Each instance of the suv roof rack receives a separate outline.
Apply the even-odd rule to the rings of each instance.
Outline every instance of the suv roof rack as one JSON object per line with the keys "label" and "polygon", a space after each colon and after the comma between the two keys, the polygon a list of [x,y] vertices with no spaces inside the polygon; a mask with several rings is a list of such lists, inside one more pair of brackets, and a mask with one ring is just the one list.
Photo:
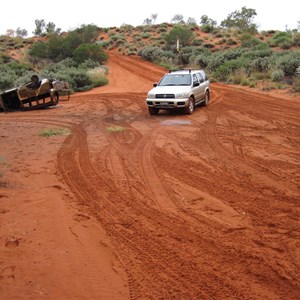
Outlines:
{"label": "suv roof rack", "polygon": [[188,71],[190,74],[192,71],[196,71],[199,69],[185,69],[173,70],[169,69],[169,73],[175,72]]}

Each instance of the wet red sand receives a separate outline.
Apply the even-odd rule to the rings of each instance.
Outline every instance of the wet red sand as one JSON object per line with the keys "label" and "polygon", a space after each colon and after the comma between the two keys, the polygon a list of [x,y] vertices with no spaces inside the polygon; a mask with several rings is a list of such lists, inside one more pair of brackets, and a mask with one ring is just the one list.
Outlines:
{"label": "wet red sand", "polygon": [[[132,57],[124,57],[110,53],[110,85],[89,92],[72,95],[70,101],[63,101],[54,109],[0,114],[0,299],[300,299],[300,235],[299,180],[300,128],[299,97],[274,96],[212,83],[212,100],[208,108],[200,107],[190,116],[178,113],[161,113],[157,116],[149,116],[145,104],[145,94],[164,72],[161,68]],[[68,136],[40,137],[39,130],[65,128],[71,132]]]}

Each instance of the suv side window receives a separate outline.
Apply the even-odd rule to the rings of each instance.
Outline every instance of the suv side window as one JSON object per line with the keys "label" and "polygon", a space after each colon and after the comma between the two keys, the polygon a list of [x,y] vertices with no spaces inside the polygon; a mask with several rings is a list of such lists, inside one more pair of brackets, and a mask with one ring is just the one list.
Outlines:
{"label": "suv side window", "polygon": [[199,82],[202,83],[204,82],[204,79],[202,75],[200,74],[202,73],[196,73],[197,77],[199,78]]}
{"label": "suv side window", "polygon": [[194,73],[193,76],[193,86],[195,83],[199,83],[199,81],[196,75]]}

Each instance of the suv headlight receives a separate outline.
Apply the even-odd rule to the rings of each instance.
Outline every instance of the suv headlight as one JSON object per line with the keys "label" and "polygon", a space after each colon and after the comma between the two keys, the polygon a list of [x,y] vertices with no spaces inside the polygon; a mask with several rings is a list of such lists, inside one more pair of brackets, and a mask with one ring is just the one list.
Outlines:
{"label": "suv headlight", "polygon": [[147,98],[151,98],[151,99],[155,98],[155,94],[149,93],[147,94]]}
{"label": "suv headlight", "polygon": [[177,99],[188,98],[188,93],[180,93],[176,94],[176,97]]}

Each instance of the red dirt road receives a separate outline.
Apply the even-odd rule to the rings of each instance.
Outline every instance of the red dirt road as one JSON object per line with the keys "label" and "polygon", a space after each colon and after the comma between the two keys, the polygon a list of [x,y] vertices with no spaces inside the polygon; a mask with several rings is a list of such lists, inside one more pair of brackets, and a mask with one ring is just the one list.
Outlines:
{"label": "red dirt road", "polygon": [[[240,89],[212,83],[212,100],[208,108],[200,107],[190,116],[177,113],[161,113],[157,116],[149,116],[145,104],[145,93],[164,71],[158,67],[132,57],[124,57],[111,53],[109,64],[109,85],[86,93],[72,95],[70,101],[62,101],[58,107],[46,110],[0,114],[0,299],[273,299],[300,299],[300,232],[299,179],[300,130],[299,97],[276,97],[249,90]],[[39,137],[40,129],[67,128],[70,132],[69,136]]]}

